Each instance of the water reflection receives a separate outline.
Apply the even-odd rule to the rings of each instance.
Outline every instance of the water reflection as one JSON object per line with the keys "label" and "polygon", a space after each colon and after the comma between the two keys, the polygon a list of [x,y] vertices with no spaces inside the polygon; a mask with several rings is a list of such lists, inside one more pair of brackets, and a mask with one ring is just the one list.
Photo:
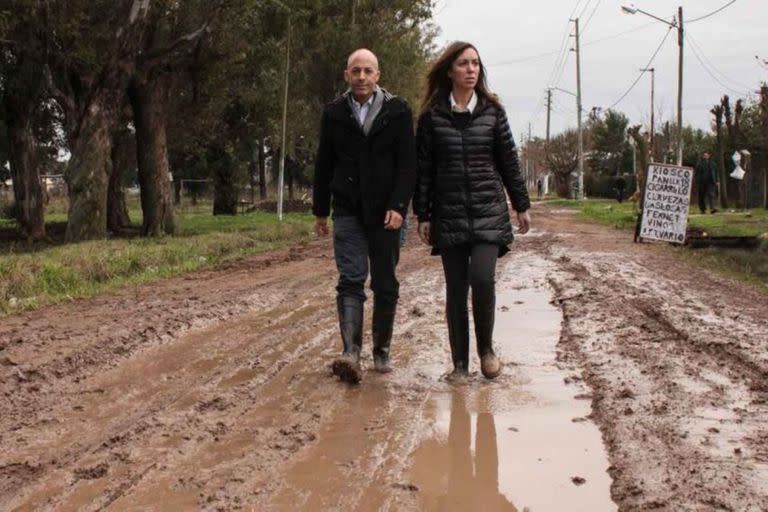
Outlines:
{"label": "water reflection", "polygon": [[472,448],[472,438],[473,416],[467,407],[465,394],[459,389],[450,395],[450,419],[447,441],[430,440],[418,449],[424,453],[416,455],[416,464],[413,469],[416,480],[420,482],[422,507],[427,510],[475,510],[516,512],[517,508],[499,491],[499,462],[494,415],[488,412],[480,412],[474,415],[475,419],[474,454]]}

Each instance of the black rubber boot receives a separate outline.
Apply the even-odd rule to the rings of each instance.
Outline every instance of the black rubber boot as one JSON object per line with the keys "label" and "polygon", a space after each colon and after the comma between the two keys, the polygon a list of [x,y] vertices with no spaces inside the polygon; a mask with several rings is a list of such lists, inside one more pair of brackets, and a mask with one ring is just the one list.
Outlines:
{"label": "black rubber boot", "polygon": [[490,290],[473,290],[472,296],[473,306],[473,313],[478,354],[481,362],[481,370],[484,376],[489,379],[494,379],[500,374],[501,368],[500,362],[493,349],[493,342],[492,338],[495,320],[495,292],[492,287]]}
{"label": "black rubber boot", "polygon": [[389,355],[396,308],[394,305],[385,305],[375,301],[374,302],[372,325],[373,352],[374,368],[377,372],[386,373],[393,371]]}
{"label": "black rubber boot", "polygon": [[340,329],[343,345],[343,353],[332,363],[332,372],[343,381],[352,384],[358,384],[363,376],[360,365],[360,354],[362,346],[363,301],[353,297],[337,297],[337,303]]}
{"label": "black rubber boot", "polygon": [[468,375],[469,356],[469,322],[467,310],[455,310],[447,309],[446,313],[450,345],[454,370],[451,375],[453,377],[462,377]]}

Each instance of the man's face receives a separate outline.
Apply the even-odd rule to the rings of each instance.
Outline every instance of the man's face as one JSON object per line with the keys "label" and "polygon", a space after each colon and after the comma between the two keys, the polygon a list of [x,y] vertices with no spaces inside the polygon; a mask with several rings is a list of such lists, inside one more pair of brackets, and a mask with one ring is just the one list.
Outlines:
{"label": "man's face", "polygon": [[710,158],[710,153],[708,152],[704,152],[703,155],[703,159],[705,160],[709,160]]}
{"label": "man's face", "polygon": [[366,101],[372,94],[380,76],[377,60],[372,53],[364,51],[360,51],[354,53],[349,59],[347,68],[344,74],[345,80],[350,87],[354,98],[359,102]]}

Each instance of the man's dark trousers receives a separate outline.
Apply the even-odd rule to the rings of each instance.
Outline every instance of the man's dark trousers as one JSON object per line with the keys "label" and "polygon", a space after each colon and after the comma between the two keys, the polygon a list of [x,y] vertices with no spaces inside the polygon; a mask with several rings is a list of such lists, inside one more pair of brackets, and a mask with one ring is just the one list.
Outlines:
{"label": "man's dark trousers", "polygon": [[370,271],[372,288],[376,309],[391,311],[395,309],[399,294],[399,284],[396,278],[395,271],[399,258],[399,230],[388,230],[383,227],[366,227],[356,215],[333,216],[334,253],[339,276],[337,288],[337,296],[340,301],[347,297],[365,301],[364,285]]}
{"label": "man's dark trousers", "polygon": [[716,185],[710,181],[703,181],[698,184],[698,202],[701,213],[706,213],[707,207],[708,205],[711,212],[716,209],[715,205],[716,195]]}

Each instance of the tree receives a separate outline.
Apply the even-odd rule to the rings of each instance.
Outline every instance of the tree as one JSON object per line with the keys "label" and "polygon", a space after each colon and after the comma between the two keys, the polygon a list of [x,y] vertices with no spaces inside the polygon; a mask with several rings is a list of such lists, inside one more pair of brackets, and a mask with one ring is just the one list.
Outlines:
{"label": "tree", "polygon": [[550,170],[554,173],[556,190],[559,197],[566,198],[571,198],[571,175],[578,167],[579,160],[578,153],[578,132],[575,130],[569,130],[550,139],[547,160]]}
{"label": "tree", "polygon": [[609,108],[602,118],[596,116],[591,123],[591,142],[592,154],[590,161],[592,169],[604,175],[614,176],[623,173],[631,164],[632,154],[627,138],[627,128],[630,120],[622,113]]}
{"label": "tree", "polygon": [[150,11],[146,29],[143,34],[134,74],[127,90],[133,110],[136,138],[138,172],[143,216],[142,234],[146,236],[158,236],[164,233],[170,234],[174,232],[173,206],[167,143],[167,126],[169,97],[178,86],[178,81],[173,79],[191,59],[195,50],[209,30],[211,21],[220,13],[224,5],[220,2],[211,6],[209,2],[188,1],[182,3],[165,0]]}
{"label": "tree", "polygon": [[13,185],[15,206],[14,213],[21,235],[31,240],[39,240],[45,237],[43,190],[40,177],[39,145],[35,133],[35,123],[43,92],[42,52],[40,41],[35,32],[34,19],[37,11],[33,8],[23,9],[16,1],[0,10],[0,18],[7,14],[6,8],[16,14],[13,24],[0,33],[4,42],[0,49],[0,74],[1,78],[0,101],[7,139],[5,144]]}
{"label": "tree", "polygon": [[[49,92],[62,108],[65,120],[64,125],[71,156],[66,172],[70,198],[66,236],[68,242],[102,237],[106,236],[107,218],[106,210],[111,162],[112,135],[119,121],[127,87],[136,67],[136,54],[141,45],[150,7],[151,0],[79,1],[66,1],[48,1],[40,21],[46,45],[50,49],[47,66]],[[104,12],[112,13],[105,19]]]}
{"label": "tree", "polygon": [[720,204],[723,209],[728,209],[727,184],[727,179],[725,170],[723,126],[724,108],[722,104],[715,104],[710,111],[714,117],[714,121],[713,125],[715,133],[716,143],[716,155],[719,172],[720,192]]}

